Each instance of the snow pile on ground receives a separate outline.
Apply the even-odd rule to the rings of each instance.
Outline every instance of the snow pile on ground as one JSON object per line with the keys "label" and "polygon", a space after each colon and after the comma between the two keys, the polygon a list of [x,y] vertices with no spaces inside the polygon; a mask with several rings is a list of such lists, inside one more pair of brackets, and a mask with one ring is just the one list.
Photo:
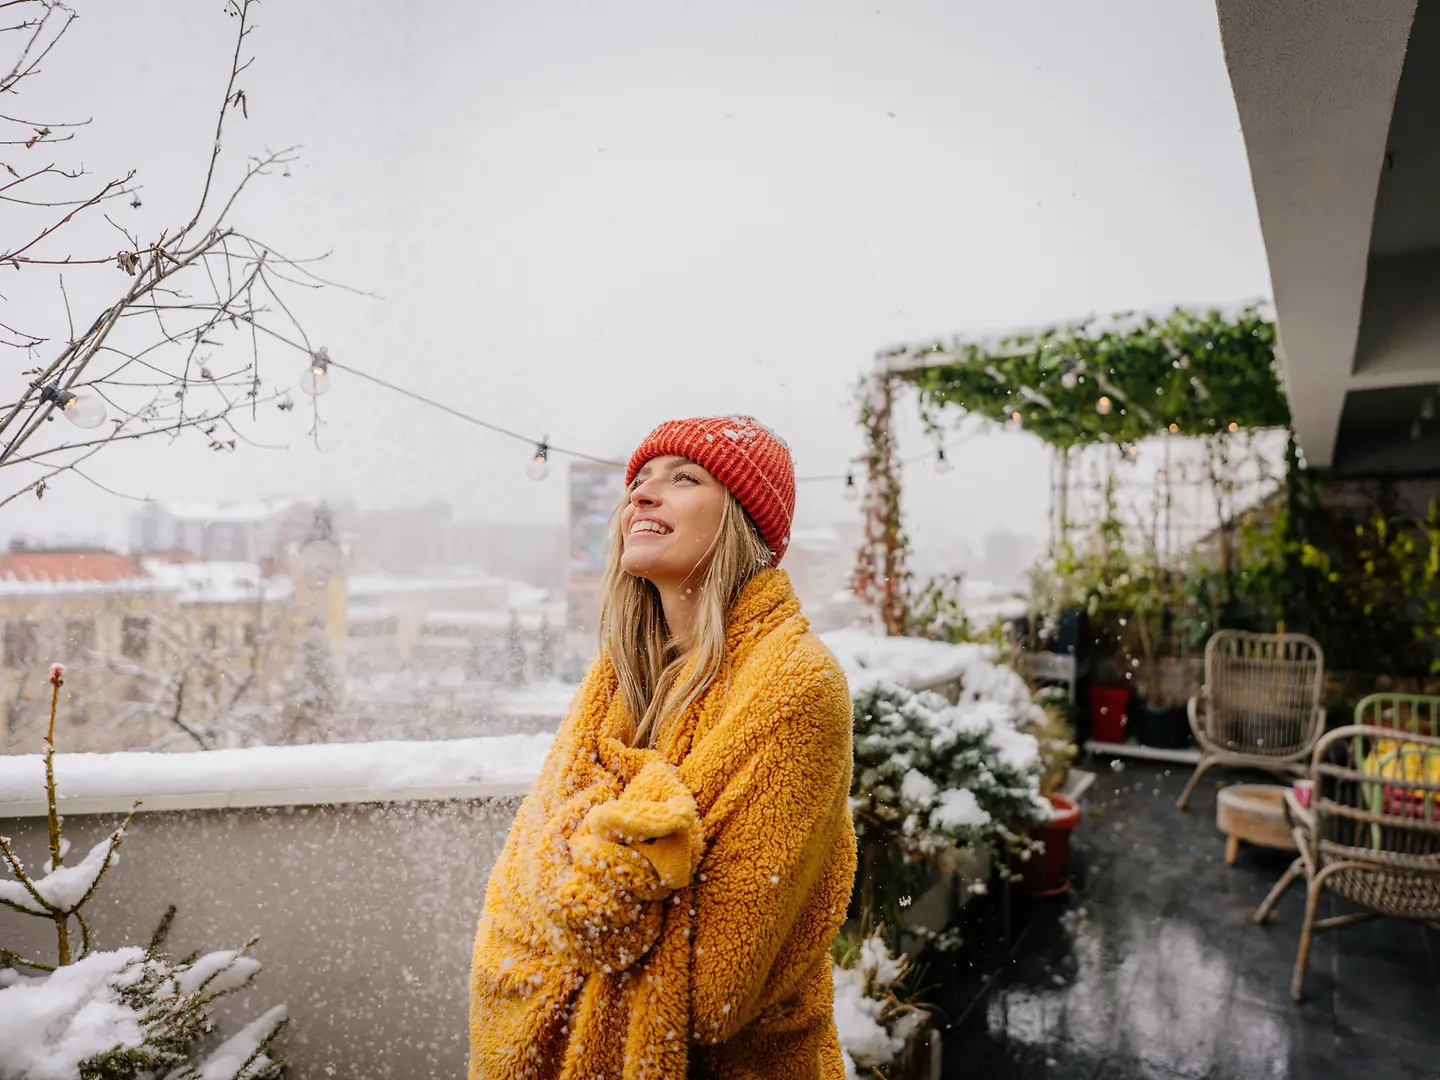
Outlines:
{"label": "snow pile on ground", "polygon": [[[55,769],[63,803],[143,798],[155,809],[157,797],[201,795],[235,795],[235,805],[260,805],[266,793],[304,794],[324,803],[327,792],[344,801],[385,800],[389,795],[484,783],[529,785],[538,773],[554,737],[549,733],[437,741],[405,741],[256,747],[191,753],[56,754]],[[0,805],[36,802],[36,792],[45,789],[42,755],[0,756]]]}
{"label": "snow pile on ground", "polygon": [[896,998],[906,968],[905,961],[892,955],[881,936],[877,934],[864,940],[839,963],[833,965],[835,997],[834,1013],[845,1063],[847,1080],[879,1075],[872,1070],[888,1065],[903,1048],[910,1037],[925,1021],[925,1013],[899,1004]]}
{"label": "snow pile on ground", "polygon": [[914,690],[932,689],[958,679],[966,679],[968,673],[978,667],[993,667],[993,649],[979,644],[955,644],[914,637],[888,637],[874,634],[862,629],[849,628],[823,633],[820,637],[840,663],[850,683],[852,693],[857,695],[881,682],[894,683]]}
{"label": "snow pile on ground", "polygon": [[70,1080],[79,1076],[164,1077],[168,1080],[267,1080],[280,1075],[280,1065],[264,1051],[285,1020],[285,1006],[274,1007],[201,1060],[192,1061],[191,1053],[212,1025],[204,1005],[213,997],[244,987],[259,968],[258,962],[235,951],[208,954],[190,964],[174,967],[161,955],[148,956],[141,948],[131,947],[87,955],[73,963],[36,977],[23,976],[12,969],[0,969],[0,1080]]}

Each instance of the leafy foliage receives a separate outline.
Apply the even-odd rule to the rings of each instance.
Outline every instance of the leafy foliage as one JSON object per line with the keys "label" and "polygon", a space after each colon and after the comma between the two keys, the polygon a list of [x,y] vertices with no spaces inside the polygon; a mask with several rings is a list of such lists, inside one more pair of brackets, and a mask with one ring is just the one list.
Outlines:
{"label": "leafy foliage", "polygon": [[927,417],[949,404],[1003,423],[1018,423],[1050,445],[1063,448],[1101,442],[1128,445],[1165,431],[1186,436],[1205,436],[1231,430],[1287,427],[1291,418],[1275,364],[1275,326],[1253,305],[1232,318],[1217,310],[1199,313],[1179,309],[1164,319],[1122,314],[1005,338],[990,343],[940,342],[909,351],[908,361],[917,365],[905,375],[918,388]]}

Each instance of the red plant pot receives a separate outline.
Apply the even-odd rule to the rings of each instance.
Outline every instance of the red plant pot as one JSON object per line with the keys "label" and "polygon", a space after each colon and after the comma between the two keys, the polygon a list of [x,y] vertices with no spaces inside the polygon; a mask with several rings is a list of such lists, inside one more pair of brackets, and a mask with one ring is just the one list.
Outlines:
{"label": "red plant pot", "polygon": [[1081,820],[1080,810],[1073,801],[1063,796],[1051,794],[1048,798],[1055,812],[1051,819],[1034,834],[1032,838],[1044,843],[1044,851],[1033,855],[1023,866],[1021,890],[1034,896],[1056,896],[1067,892],[1070,887],[1068,864],[1071,834]]}
{"label": "red plant pot", "polygon": [[1125,715],[1130,693],[1129,688],[1095,684],[1087,686],[1087,696],[1090,707],[1092,726],[1092,738],[1096,741],[1106,743],[1123,743],[1125,736]]}

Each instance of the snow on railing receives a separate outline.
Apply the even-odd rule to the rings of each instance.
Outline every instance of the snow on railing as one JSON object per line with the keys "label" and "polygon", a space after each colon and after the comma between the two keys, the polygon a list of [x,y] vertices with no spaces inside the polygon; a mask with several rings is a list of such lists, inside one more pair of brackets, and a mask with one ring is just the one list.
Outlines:
{"label": "snow on railing", "polygon": [[[260,747],[187,753],[122,752],[107,754],[61,753],[55,758],[62,808],[67,813],[123,813],[140,797],[143,811],[414,801],[508,796],[525,793],[540,770],[554,736],[546,733],[425,741],[396,741]],[[856,695],[884,680],[916,690],[933,689],[991,668],[989,651],[980,645],[953,645],[924,639],[885,637],[847,628],[821,635],[847,674]],[[43,761],[41,755],[0,755],[0,818],[42,815],[45,811]],[[559,713],[563,710],[552,683],[536,700]]]}
{"label": "snow on railing", "polygon": [[[68,814],[126,812],[136,798],[143,799],[142,811],[432,800],[507,796],[525,793],[538,773],[554,736],[547,733],[436,741],[398,741],[261,747],[186,753],[123,752],[108,754],[58,753],[54,759],[61,811]],[[0,818],[37,816],[45,814],[43,757],[39,755],[0,756]]]}

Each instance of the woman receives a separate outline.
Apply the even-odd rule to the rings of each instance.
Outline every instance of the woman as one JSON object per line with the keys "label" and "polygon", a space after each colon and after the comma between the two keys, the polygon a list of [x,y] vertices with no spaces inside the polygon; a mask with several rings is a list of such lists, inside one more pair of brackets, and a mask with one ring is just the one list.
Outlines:
{"label": "woman", "polygon": [[471,982],[471,1079],[493,1080],[742,1080],[839,1080],[844,1074],[834,1019],[829,947],[846,914],[855,868],[855,840],[849,810],[852,721],[847,682],[833,657],[810,631],[788,579],[777,567],[788,545],[795,490],[793,464],[784,443],[748,417],[672,421],[657,428],[632,455],[605,577],[600,650],[491,876],[476,939]]}

